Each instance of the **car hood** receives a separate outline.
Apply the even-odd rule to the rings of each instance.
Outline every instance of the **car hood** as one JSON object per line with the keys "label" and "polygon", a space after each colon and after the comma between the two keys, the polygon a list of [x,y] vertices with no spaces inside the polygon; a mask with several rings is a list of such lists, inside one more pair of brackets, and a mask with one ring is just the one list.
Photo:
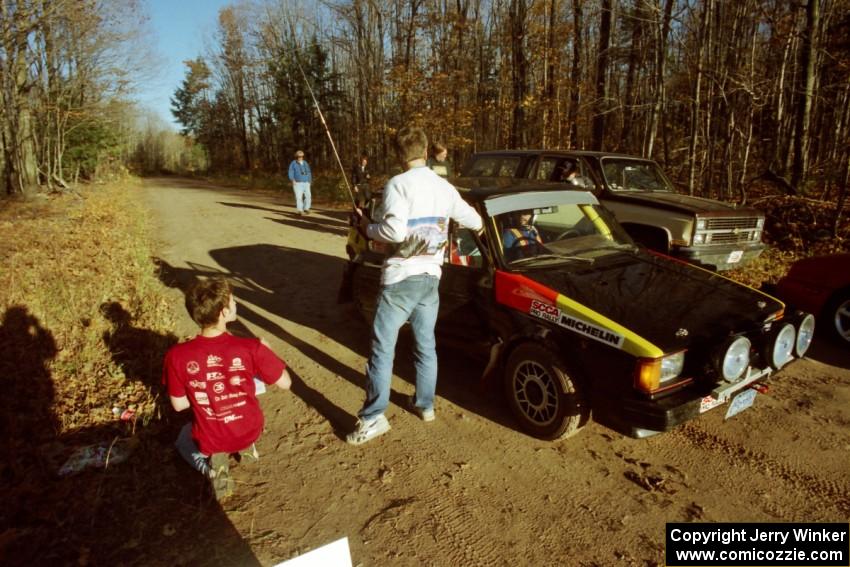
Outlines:
{"label": "car hood", "polygon": [[755,216],[759,214],[756,210],[748,208],[739,208],[731,204],[692,196],[669,192],[657,191],[653,192],[645,191],[621,192],[607,191],[601,198],[603,204],[607,201],[638,204],[649,204],[657,208],[663,208],[671,211],[704,214],[708,213],[721,214],[735,213],[737,215]]}
{"label": "car hood", "polygon": [[[598,258],[589,266],[563,265],[550,269],[535,269],[523,273],[522,277],[558,294],[554,302],[556,318],[560,318],[563,312],[568,312],[578,319],[625,336],[634,335],[667,353],[687,348],[694,344],[705,346],[733,334],[757,329],[785,306],[780,301],[754,289],[744,286],[715,273],[664,257],[642,251],[633,253],[620,253]],[[658,350],[636,348],[632,354],[647,356]]]}

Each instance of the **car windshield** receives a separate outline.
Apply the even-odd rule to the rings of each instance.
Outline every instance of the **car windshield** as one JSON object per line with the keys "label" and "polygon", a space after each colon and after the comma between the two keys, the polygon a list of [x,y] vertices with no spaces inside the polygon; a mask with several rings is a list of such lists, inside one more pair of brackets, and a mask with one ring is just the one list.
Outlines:
{"label": "car windshield", "polygon": [[[607,210],[598,205],[591,194],[582,192],[557,191],[553,192],[510,195],[511,201],[492,208],[505,262],[512,267],[547,265],[553,263],[577,262],[590,263],[598,257],[633,248],[634,244]],[[586,198],[577,197],[585,194]]]}
{"label": "car windshield", "polygon": [[612,158],[603,158],[602,163],[602,168],[607,185],[614,191],[652,191],[673,192],[674,188],[655,162]]}

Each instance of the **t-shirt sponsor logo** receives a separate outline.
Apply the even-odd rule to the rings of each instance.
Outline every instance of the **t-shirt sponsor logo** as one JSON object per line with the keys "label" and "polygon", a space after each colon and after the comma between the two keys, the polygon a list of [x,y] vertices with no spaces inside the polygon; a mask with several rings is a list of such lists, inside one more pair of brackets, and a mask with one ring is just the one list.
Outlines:
{"label": "t-shirt sponsor logo", "polygon": [[624,341],[624,337],[605,328],[597,326],[585,321],[567,315],[562,313],[558,323],[559,325],[572,330],[578,333],[603,343],[619,348],[621,348]]}
{"label": "t-shirt sponsor logo", "polygon": [[234,386],[240,386],[245,380],[245,379],[238,375],[234,376],[233,376],[229,379],[229,383]]}
{"label": "t-shirt sponsor logo", "polygon": [[207,358],[207,367],[210,368],[215,367],[219,367],[223,366],[222,358],[216,355],[210,354]]}
{"label": "t-shirt sponsor logo", "polygon": [[218,394],[222,393],[223,392],[225,388],[225,384],[222,382],[216,382],[213,386],[213,391]]}
{"label": "t-shirt sponsor logo", "polygon": [[232,371],[245,370],[245,368],[241,360],[242,359],[238,357],[234,357],[232,360],[231,365],[227,370]]}
{"label": "t-shirt sponsor logo", "polygon": [[187,364],[186,369],[188,373],[192,375],[197,374],[200,370],[200,366],[198,362],[194,361],[189,361]]}
{"label": "t-shirt sponsor logo", "polygon": [[223,420],[225,424],[238,420],[242,419],[244,417],[241,415],[229,415],[223,418],[225,419]]}
{"label": "t-shirt sponsor logo", "polygon": [[190,386],[195,389],[205,389],[206,387],[206,382],[202,381],[192,380],[188,382]]}
{"label": "t-shirt sponsor logo", "polygon": [[553,305],[535,300],[533,299],[529,313],[533,316],[549,321],[553,323],[558,323],[561,313],[559,309]]}
{"label": "t-shirt sponsor logo", "polygon": [[208,395],[204,392],[194,392],[195,399],[198,404],[203,405],[209,405],[209,400]]}
{"label": "t-shirt sponsor logo", "polygon": [[213,381],[222,380],[226,377],[223,373],[216,371],[212,371],[214,372],[207,372],[206,375],[208,381]]}

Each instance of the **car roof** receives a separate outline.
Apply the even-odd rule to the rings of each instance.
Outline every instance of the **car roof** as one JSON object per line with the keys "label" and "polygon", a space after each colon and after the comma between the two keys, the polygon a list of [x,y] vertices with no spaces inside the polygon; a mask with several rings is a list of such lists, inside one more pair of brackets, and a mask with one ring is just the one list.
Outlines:
{"label": "car roof", "polygon": [[537,156],[543,154],[550,155],[580,157],[590,157],[601,158],[608,157],[646,161],[654,161],[650,159],[633,155],[611,152],[584,150],[539,149],[519,149],[515,150],[500,150],[480,151],[475,153],[473,157],[488,156]]}

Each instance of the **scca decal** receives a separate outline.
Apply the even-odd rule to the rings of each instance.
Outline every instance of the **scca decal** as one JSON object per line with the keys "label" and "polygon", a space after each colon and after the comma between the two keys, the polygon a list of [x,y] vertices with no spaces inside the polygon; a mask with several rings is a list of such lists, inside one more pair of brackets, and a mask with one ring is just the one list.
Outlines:
{"label": "scca decal", "polygon": [[549,321],[553,323],[558,323],[561,313],[559,309],[553,305],[541,302],[536,300],[532,300],[529,314],[536,317]]}
{"label": "scca decal", "polygon": [[561,313],[560,319],[556,322],[561,326],[570,329],[578,333],[598,341],[621,349],[624,342],[624,336],[606,329]]}

